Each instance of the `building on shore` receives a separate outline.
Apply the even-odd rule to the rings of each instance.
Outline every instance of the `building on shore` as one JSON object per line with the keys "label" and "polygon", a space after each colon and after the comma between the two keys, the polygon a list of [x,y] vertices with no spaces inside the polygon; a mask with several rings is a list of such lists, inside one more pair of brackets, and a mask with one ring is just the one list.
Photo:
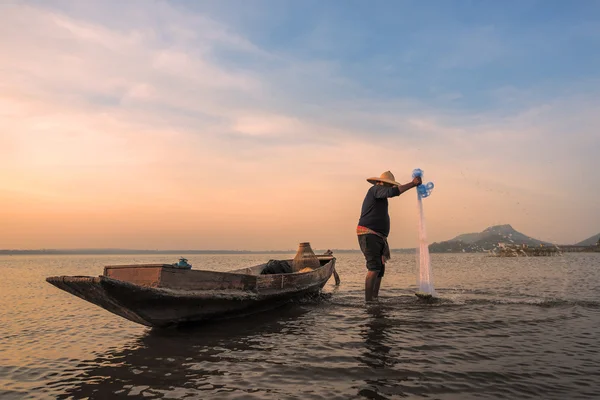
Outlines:
{"label": "building on shore", "polygon": [[490,251],[488,255],[495,257],[519,257],[542,256],[558,256],[563,254],[562,249],[557,246],[546,246],[542,244],[539,246],[529,246],[525,244],[518,245],[502,243],[498,243],[498,247]]}

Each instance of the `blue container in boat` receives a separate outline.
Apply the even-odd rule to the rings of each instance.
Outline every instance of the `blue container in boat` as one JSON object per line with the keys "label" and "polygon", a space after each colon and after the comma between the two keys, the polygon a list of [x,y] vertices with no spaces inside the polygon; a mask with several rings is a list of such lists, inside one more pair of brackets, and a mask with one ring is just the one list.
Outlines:
{"label": "blue container in boat", "polygon": [[191,269],[192,267],[192,265],[187,262],[188,260],[182,257],[183,258],[180,258],[179,262],[175,264],[176,267],[184,269]]}

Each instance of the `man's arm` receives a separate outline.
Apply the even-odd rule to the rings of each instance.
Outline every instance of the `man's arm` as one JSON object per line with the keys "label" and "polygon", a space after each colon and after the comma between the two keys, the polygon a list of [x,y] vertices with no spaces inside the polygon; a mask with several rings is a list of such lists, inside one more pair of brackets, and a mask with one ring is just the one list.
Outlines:
{"label": "man's arm", "polygon": [[421,177],[415,177],[412,181],[406,184],[398,186],[396,187],[399,189],[400,193],[401,194],[410,189],[422,184],[422,180]]}
{"label": "man's arm", "polygon": [[387,198],[394,197],[398,196],[408,190],[421,184],[422,182],[420,177],[415,177],[413,181],[404,185],[394,186],[376,186],[375,191],[375,198]]}

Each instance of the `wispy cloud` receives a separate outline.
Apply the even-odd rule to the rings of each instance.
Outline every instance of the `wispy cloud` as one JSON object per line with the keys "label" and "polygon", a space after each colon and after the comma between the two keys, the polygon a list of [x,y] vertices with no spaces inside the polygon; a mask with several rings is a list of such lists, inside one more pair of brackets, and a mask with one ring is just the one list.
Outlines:
{"label": "wispy cloud", "polygon": [[[598,168],[598,78],[586,73],[558,84],[507,82],[497,65],[513,68],[510,58],[521,51],[500,20],[466,25],[434,15],[438,28],[395,28],[382,17],[381,26],[351,26],[325,12],[305,27],[301,23],[286,41],[263,34],[273,28],[273,18],[255,10],[262,25],[240,23],[242,17],[176,3],[148,2],[120,4],[67,2],[35,5],[16,3],[1,6],[0,36],[11,40],[0,40],[0,179],[0,205],[13,233],[0,236],[9,245],[20,247],[94,245],[172,247],[160,237],[160,225],[180,240],[176,247],[228,247],[234,235],[238,248],[287,248],[301,237],[310,236],[327,247],[355,247],[352,231],[365,187],[364,178],[391,168],[400,180],[407,180],[413,167],[422,167],[438,187],[428,203],[432,240],[441,240],[465,230],[482,229],[493,223],[510,223],[546,240],[571,241],[594,232],[600,222],[594,208],[600,198],[600,178],[591,172]],[[415,235],[405,224],[413,217],[405,197],[394,206],[393,246],[411,246]],[[84,236],[77,223],[59,239],[40,233],[31,242],[25,232],[50,232],[50,226],[81,218],[91,220]],[[92,232],[95,226],[109,236],[113,230],[104,220],[129,221],[128,235],[114,235],[113,243]],[[333,228],[314,233],[314,221]],[[575,205],[577,210],[567,216],[559,210]],[[131,239],[142,230],[153,231],[142,239]],[[385,46],[378,46],[373,38],[386,36]],[[591,39],[589,28],[573,30]],[[277,12],[293,18],[283,5]]]}

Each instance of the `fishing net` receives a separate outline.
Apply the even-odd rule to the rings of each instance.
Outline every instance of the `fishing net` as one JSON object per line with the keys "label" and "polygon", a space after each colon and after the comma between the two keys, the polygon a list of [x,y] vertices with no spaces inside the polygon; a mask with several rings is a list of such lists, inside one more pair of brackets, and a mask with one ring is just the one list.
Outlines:
{"label": "fishing net", "polygon": [[[417,252],[417,263],[419,267],[419,272],[417,280],[417,284],[419,288],[419,292],[435,296],[435,292],[433,284],[433,279],[426,230],[422,199],[428,197],[433,189],[434,186],[432,182],[431,182],[417,186],[418,223],[419,245]],[[415,169],[413,172],[413,178],[418,177],[423,177],[423,171],[419,169]]]}
{"label": "fishing net", "polygon": [[430,257],[427,238],[423,208],[422,198],[420,194],[418,194],[418,209],[419,217],[418,221],[419,241],[419,247],[417,253],[417,259],[419,267],[418,284],[420,292],[434,296],[435,292],[433,284],[433,279],[430,261]]}

